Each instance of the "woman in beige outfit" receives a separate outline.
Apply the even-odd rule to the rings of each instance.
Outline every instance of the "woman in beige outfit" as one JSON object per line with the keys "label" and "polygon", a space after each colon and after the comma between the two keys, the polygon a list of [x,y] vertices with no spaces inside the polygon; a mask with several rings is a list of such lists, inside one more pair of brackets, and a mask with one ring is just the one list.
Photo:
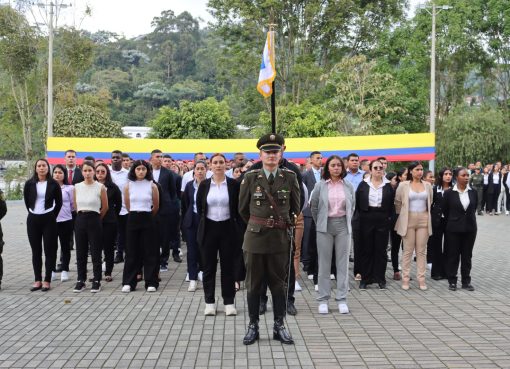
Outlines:
{"label": "woman in beige outfit", "polygon": [[402,238],[403,242],[402,271],[403,275],[402,280],[402,287],[405,291],[409,289],[411,259],[415,250],[416,255],[417,273],[418,284],[421,290],[426,290],[427,288],[425,281],[427,241],[432,232],[430,211],[432,200],[432,187],[428,182],[422,181],[423,173],[423,167],[420,162],[413,162],[408,167],[407,180],[400,183],[395,196],[395,208],[398,218],[395,226],[395,230]]}

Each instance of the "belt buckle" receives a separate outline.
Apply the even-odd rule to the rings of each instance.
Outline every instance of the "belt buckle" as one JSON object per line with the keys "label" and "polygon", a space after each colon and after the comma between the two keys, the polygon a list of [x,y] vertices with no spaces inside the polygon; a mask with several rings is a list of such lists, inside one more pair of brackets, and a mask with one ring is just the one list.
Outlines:
{"label": "belt buckle", "polygon": [[269,218],[267,219],[266,220],[266,227],[270,228],[274,228],[275,220],[273,218]]}

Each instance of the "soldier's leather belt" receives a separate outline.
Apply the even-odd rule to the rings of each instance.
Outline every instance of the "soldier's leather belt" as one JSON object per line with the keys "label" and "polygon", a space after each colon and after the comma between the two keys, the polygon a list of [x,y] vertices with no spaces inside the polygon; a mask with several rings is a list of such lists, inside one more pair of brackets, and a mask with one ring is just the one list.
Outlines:
{"label": "soldier's leather belt", "polygon": [[267,228],[287,229],[287,224],[288,223],[283,220],[276,220],[273,218],[264,218],[258,217],[251,215],[248,222],[261,225]]}

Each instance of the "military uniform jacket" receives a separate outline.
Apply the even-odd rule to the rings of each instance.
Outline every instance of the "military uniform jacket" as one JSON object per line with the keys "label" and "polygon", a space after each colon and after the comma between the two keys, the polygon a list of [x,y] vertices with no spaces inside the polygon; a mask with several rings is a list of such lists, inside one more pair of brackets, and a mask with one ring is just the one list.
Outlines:
{"label": "military uniform jacket", "polygon": [[[243,245],[243,250],[248,252],[262,254],[280,253],[289,251],[289,237],[286,229],[271,228],[250,221],[250,216],[268,219],[282,219],[289,224],[300,211],[300,188],[294,172],[286,169],[278,168],[273,185],[270,186],[263,169],[255,170],[246,173],[240,187],[239,208],[239,213],[247,225]],[[271,204],[266,191],[272,196],[278,208],[276,211]]]}
{"label": "military uniform jacket", "polygon": [[475,174],[471,175],[469,182],[472,187],[477,188],[482,188],[483,186],[483,182],[484,178],[483,174],[479,173],[481,174]]}

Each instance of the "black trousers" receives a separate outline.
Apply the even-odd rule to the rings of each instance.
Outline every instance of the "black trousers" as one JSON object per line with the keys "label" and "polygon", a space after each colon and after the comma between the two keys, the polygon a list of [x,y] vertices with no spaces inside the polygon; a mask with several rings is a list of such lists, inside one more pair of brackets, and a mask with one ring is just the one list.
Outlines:
{"label": "black trousers", "polygon": [[270,254],[257,254],[244,251],[244,257],[247,273],[245,283],[247,294],[247,298],[250,321],[255,322],[259,321],[259,316],[260,292],[263,284],[266,280],[271,291],[273,302],[273,311],[275,320],[283,319],[286,313],[286,303],[285,299],[287,272],[288,274],[289,252]]}
{"label": "black trousers", "polygon": [[399,254],[401,247],[402,249],[401,243],[402,240],[400,235],[398,235],[396,231],[392,229],[390,232],[391,250],[391,260],[394,273],[399,272]]}
{"label": "black trousers", "polygon": [[[308,275],[313,274],[313,279],[315,286],[318,282],[318,254],[317,250],[316,229],[316,225],[312,218],[309,231],[307,248],[308,258],[308,266],[307,273]],[[305,220],[305,230],[306,228],[306,217]],[[305,236],[302,237],[305,238]]]}
{"label": "black trousers", "polygon": [[0,282],[2,281],[3,275],[3,261],[2,256],[4,243],[3,238],[3,234],[1,224],[0,225]]}
{"label": "black trousers", "polygon": [[470,274],[472,263],[472,254],[477,232],[452,232],[446,231],[445,233],[446,243],[448,244],[447,253],[447,273],[449,284],[457,284],[457,273],[459,266],[459,260],[461,265],[461,282],[463,285],[471,283],[471,278]]}
{"label": "black trousers", "polygon": [[87,282],[87,264],[89,245],[92,260],[93,272],[93,277],[94,281],[101,281],[102,271],[101,259],[102,249],[102,224],[99,213],[93,212],[79,212],[76,218],[75,225],[76,252],[78,275],[77,281]]}
{"label": "black trousers", "polygon": [[158,279],[159,265],[159,245],[155,242],[154,235],[157,231],[151,212],[130,212],[127,223],[127,240],[125,252],[125,261],[123,275],[123,285],[130,285],[132,290],[136,289],[137,281],[137,275],[140,270],[140,260],[143,260],[143,265],[145,284],[145,288],[154,287],[158,288],[159,284]]}
{"label": "black trousers", "polygon": [[197,234],[199,221],[200,219],[198,214],[193,213],[192,218],[193,216],[191,227],[184,229],[184,233],[186,237],[187,251],[187,264],[189,279],[195,281],[198,279],[198,275],[200,267],[200,258],[199,247],[197,241]]}
{"label": "black trousers", "polygon": [[221,284],[222,296],[225,305],[234,304],[235,290],[235,279],[234,270],[235,272],[236,250],[237,246],[232,238],[231,220],[216,222],[206,218],[205,222],[204,237],[204,241],[200,248],[203,271],[203,284],[206,304],[210,304],[215,303],[215,288],[218,254],[219,253],[221,272]]}
{"label": "black trousers", "polygon": [[61,252],[60,257],[61,267],[62,271],[69,271],[69,266],[71,255],[71,245],[74,229],[74,222],[71,218],[71,220],[61,222],[57,222],[57,232],[58,238],[60,242]]}
{"label": "black trousers", "polygon": [[361,262],[362,259],[360,247],[360,236],[359,232],[353,232],[352,236],[353,248],[353,256],[354,260],[353,267],[353,275],[355,276],[362,273],[362,269]]}
{"label": "black trousers", "polygon": [[126,246],[127,222],[129,213],[124,215],[119,215],[118,217],[118,221],[117,226],[118,224],[117,246],[117,254],[124,255],[125,250]]}
{"label": "black trousers", "polygon": [[27,219],[27,230],[29,242],[32,249],[32,261],[35,281],[42,281],[42,259],[43,245],[44,243],[45,265],[45,273],[44,282],[51,282],[51,274],[55,267],[57,251],[57,226],[55,214],[52,212],[40,215],[29,213]]}
{"label": "black trousers", "polygon": [[359,257],[359,263],[360,273],[364,282],[368,282],[372,281],[378,283],[386,283],[385,274],[387,262],[387,251],[388,232],[389,230],[387,216],[386,212],[372,209],[366,212],[360,212],[360,221],[363,226],[363,230],[359,233],[358,251],[357,256],[355,253],[355,260]]}
{"label": "black trousers", "polygon": [[[301,255],[301,261],[303,264],[304,270],[308,271],[310,261],[309,246],[313,239],[311,239],[312,234],[311,229],[312,231],[312,225],[315,226],[314,222],[312,217],[304,216],[304,227],[302,244]],[[316,232],[313,232],[313,235],[316,236]],[[316,251],[316,244],[315,249]]]}
{"label": "black trousers", "polygon": [[103,223],[102,242],[102,250],[104,254],[104,260],[106,265],[105,276],[111,276],[113,270],[114,262],[115,245],[117,237],[118,231],[118,227],[116,222],[109,223]]}
{"label": "black trousers", "polygon": [[170,240],[172,217],[171,215],[166,215],[158,214],[154,219],[157,230],[157,242],[161,251],[160,252],[160,265],[167,265],[169,260]]}
{"label": "black trousers", "polygon": [[444,218],[442,218],[439,226],[433,228],[433,234],[429,238],[428,242],[431,246],[431,260],[432,266],[431,273],[431,277],[446,277],[447,255],[447,244],[444,238],[444,234],[445,224]]}

